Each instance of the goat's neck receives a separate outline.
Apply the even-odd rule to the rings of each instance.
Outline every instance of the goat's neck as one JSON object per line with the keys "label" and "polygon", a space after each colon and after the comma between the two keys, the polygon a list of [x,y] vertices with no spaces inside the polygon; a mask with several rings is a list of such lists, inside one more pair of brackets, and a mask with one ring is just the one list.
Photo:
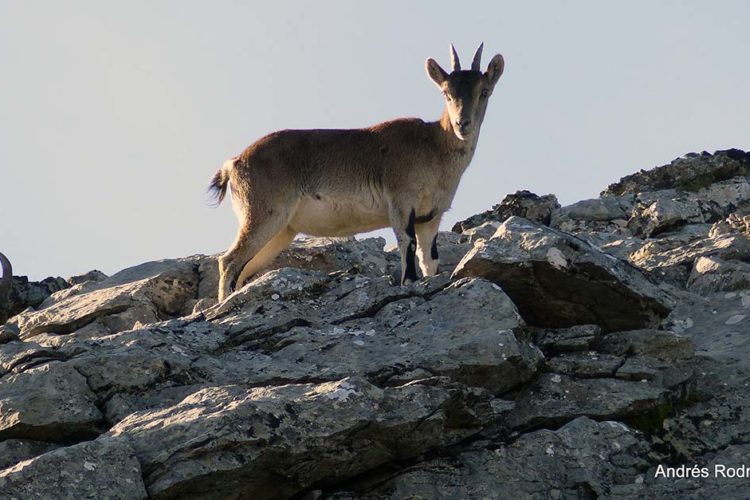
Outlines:
{"label": "goat's neck", "polygon": [[439,133],[444,147],[449,156],[455,158],[456,166],[461,173],[467,168],[472,158],[476,148],[481,124],[475,128],[473,136],[466,140],[461,140],[455,135],[447,108],[445,108],[440,119],[436,124],[439,129]]}

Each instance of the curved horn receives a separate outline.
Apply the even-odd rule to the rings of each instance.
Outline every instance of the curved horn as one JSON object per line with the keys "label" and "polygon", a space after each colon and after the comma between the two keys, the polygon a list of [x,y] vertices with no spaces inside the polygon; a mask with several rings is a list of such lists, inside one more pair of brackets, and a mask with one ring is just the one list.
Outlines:
{"label": "curved horn", "polygon": [[483,47],[483,42],[482,42],[474,55],[472,63],[471,68],[474,71],[481,71],[480,67],[481,63],[481,59]]}
{"label": "curved horn", "polygon": [[451,42],[450,46],[451,54],[451,63],[452,71],[459,71],[461,70],[460,61],[457,53],[455,48]]}
{"label": "curved horn", "polygon": [[12,283],[12,267],[10,262],[4,254],[0,253],[0,264],[2,268],[2,279],[0,279],[0,324],[4,323],[7,319],[7,315],[9,312],[6,308],[9,306],[8,301],[10,294]]}

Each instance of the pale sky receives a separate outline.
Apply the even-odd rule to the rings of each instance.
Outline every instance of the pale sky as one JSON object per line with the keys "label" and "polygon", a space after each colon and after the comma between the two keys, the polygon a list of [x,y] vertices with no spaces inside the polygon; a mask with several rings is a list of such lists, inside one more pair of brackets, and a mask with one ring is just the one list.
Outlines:
{"label": "pale sky", "polygon": [[443,229],[500,201],[506,194],[525,188],[540,194],[555,193],[563,205],[594,196],[624,175],[668,162],[686,152],[737,147],[750,150],[750,1],[521,2],[354,1],[274,2],[206,1],[0,1],[0,249],[13,261],[15,274],[37,279],[50,275],[66,277],[96,268],[108,273],[149,260],[226,251],[238,227],[228,202],[217,210],[206,206],[206,186],[222,162],[265,134],[281,128],[355,128],[402,116],[436,120],[442,111],[442,97],[424,73],[424,60],[431,56],[448,68],[448,44],[454,42],[466,66],[479,42],[485,41],[483,69],[494,53],[503,53],[507,66],[490,102],[477,153],[460,186],[451,211],[443,218]]}

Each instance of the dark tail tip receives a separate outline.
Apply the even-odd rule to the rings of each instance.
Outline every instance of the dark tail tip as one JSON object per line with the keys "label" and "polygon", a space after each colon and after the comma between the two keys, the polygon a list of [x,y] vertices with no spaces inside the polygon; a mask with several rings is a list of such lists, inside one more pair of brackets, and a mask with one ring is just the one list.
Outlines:
{"label": "dark tail tip", "polygon": [[226,194],[229,181],[229,172],[237,158],[235,157],[225,163],[216,173],[213,177],[209,185],[208,190],[210,196],[216,200],[213,204],[214,208],[221,204]]}
{"label": "dark tail tip", "polygon": [[221,204],[226,194],[227,187],[227,183],[224,179],[221,170],[215,174],[210,183],[208,189],[209,194],[213,200],[212,206],[216,207]]}

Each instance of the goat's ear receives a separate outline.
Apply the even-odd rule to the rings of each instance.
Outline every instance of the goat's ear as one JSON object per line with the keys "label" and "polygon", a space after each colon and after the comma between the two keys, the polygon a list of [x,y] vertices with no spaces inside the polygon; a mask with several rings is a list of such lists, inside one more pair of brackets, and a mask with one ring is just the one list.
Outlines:
{"label": "goat's ear", "polygon": [[491,86],[494,87],[497,82],[502,74],[504,70],[504,59],[502,55],[498,54],[493,57],[488,66],[488,68],[485,74],[489,81]]}
{"label": "goat's ear", "polygon": [[433,58],[428,58],[425,64],[425,68],[428,75],[433,82],[441,89],[442,85],[448,77],[448,75]]}

